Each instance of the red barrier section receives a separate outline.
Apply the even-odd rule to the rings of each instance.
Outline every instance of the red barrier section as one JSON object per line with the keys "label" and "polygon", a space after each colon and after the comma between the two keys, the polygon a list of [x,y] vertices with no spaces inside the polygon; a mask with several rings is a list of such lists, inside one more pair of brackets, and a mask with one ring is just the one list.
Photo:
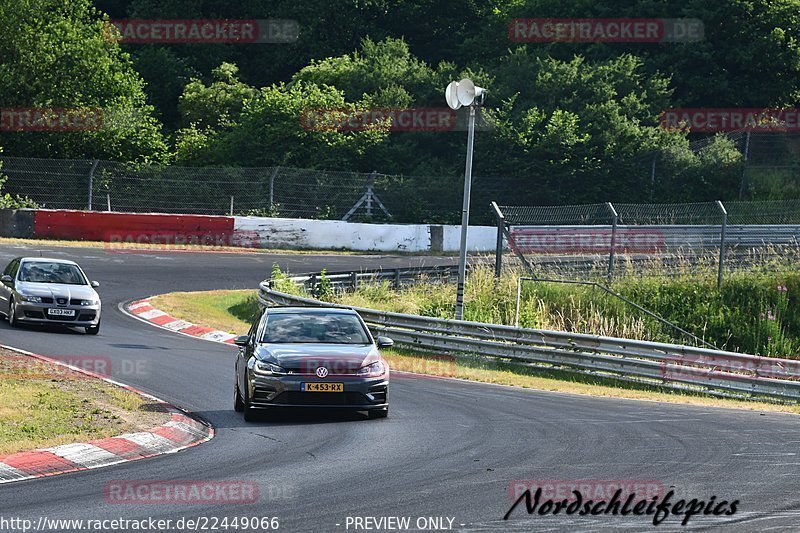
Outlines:
{"label": "red barrier section", "polygon": [[34,220],[34,237],[59,239],[149,243],[154,242],[173,244],[190,243],[211,244],[230,241],[234,231],[234,218],[223,216],[119,213],[58,210],[36,210]]}

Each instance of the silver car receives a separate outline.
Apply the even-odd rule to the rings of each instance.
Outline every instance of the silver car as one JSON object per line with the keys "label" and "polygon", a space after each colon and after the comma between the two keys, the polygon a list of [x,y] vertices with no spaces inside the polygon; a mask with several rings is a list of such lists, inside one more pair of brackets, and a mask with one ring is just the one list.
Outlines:
{"label": "silver car", "polygon": [[86,333],[96,335],[100,329],[101,307],[100,297],[95,289],[100,283],[90,280],[77,263],[67,260],[36,257],[22,257],[13,259],[6,267],[0,279],[0,313],[5,314],[12,328],[22,323],[33,324],[51,324],[85,328]]}

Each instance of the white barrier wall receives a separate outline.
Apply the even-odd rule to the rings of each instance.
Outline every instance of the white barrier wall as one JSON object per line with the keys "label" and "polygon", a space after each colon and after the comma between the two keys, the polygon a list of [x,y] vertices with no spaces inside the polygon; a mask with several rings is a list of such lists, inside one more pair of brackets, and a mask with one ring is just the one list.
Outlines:
{"label": "white barrier wall", "polygon": [[[468,231],[467,240],[467,249],[471,252],[494,252],[496,248],[497,228],[494,226],[470,226]],[[460,225],[443,226],[443,240],[442,245],[443,251],[456,252],[460,250],[461,229]]]}
{"label": "white barrier wall", "polygon": [[[234,231],[238,238],[258,242],[258,247],[267,248],[339,249],[359,251],[398,252],[420,252],[437,251],[454,252],[459,250],[460,238],[460,226],[441,226],[441,243],[432,242],[430,225],[353,223],[340,221],[253,217],[234,217]],[[468,248],[472,252],[494,250],[496,238],[496,227],[471,226],[469,231]]]}

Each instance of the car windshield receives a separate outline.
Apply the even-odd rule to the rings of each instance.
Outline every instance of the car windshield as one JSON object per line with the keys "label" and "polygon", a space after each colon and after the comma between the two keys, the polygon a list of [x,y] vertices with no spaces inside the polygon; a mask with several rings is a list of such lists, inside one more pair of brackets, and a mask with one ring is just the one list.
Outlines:
{"label": "car windshield", "polygon": [[49,262],[24,262],[20,269],[19,281],[25,282],[46,283],[78,285],[83,285],[87,284],[85,277],[77,266],[72,264]]}
{"label": "car windshield", "polygon": [[270,343],[312,343],[335,344],[368,344],[372,341],[357,316],[348,314],[336,313],[278,313],[267,316],[267,322],[261,342]]}

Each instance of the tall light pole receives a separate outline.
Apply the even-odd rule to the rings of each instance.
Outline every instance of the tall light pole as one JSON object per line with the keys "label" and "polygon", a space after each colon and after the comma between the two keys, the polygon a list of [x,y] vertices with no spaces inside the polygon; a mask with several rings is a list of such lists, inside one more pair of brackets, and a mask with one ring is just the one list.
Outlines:
{"label": "tall light pole", "polygon": [[455,316],[457,320],[463,320],[463,305],[467,252],[467,243],[471,186],[475,120],[476,107],[483,104],[486,93],[485,89],[477,86],[469,79],[465,78],[458,82],[451,82],[445,90],[446,100],[450,108],[456,110],[464,106],[469,107],[468,136],[462,215],[460,246],[460,253]]}

